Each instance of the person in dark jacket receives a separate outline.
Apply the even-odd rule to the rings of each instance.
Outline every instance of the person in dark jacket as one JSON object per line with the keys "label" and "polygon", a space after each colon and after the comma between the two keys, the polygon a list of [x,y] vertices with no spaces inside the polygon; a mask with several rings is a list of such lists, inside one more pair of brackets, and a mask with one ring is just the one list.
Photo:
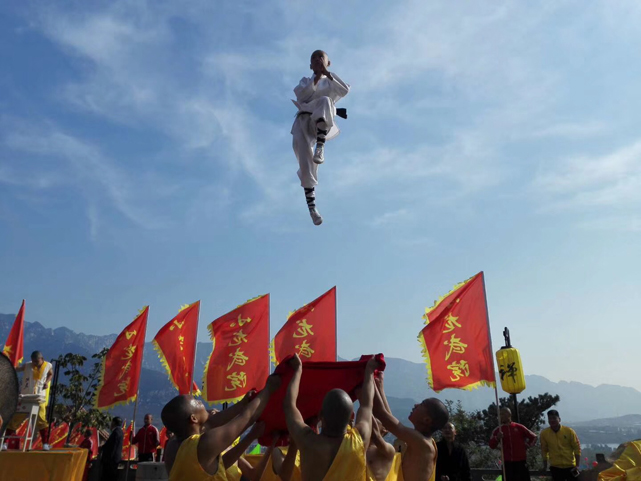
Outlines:
{"label": "person in dark jacket", "polygon": [[442,430],[443,439],[437,443],[438,454],[435,481],[471,481],[471,474],[468,457],[464,448],[459,444],[455,442],[456,434],[455,426],[449,421]]}
{"label": "person in dark jacket", "polygon": [[101,481],[116,481],[118,478],[118,466],[122,458],[122,452],[124,435],[122,428],[122,419],[119,417],[114,417],[111,425],[112,431],[110,436],[101,449]]}

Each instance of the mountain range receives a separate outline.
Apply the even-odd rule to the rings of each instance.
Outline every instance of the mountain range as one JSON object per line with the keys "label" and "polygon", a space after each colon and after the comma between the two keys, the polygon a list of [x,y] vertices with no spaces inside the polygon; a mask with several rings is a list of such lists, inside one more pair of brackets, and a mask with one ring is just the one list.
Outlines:
{"label": "mountain range", "polygon": [[[562,399],[557,408],[561,413],[563,420],[572,423],[580,423],[595,419],[606,420],[626,415],[641,414],[641,392],[633,388],[604,384],[596,387],[576,382],[553,382],[540,375],[526,375],[527,390],[519,396],[535,396],[546,392],[559,395]],[[435,394],[428,386],[426,380],[426,370],[424,365],[397,358],[386,358],[385,386],[392,408],[401,420],[407,415],[415,403],[427,397],[436,397],[442,400],[460,401],[466,410],[483,409],[493,402],[495,396],[492,389],[482,388],[471,392],[451,389]],[[25,327],[25,359],[34,350],[41,350],[46,359],[53,359],[68,352],[80,354],[90,359],[91,355],[112,344],[116,340],[117,334],[99,336],[75,332],[65,327],[49,329],[36,322],[26,322]],[[175,393],[151,343],[146,343],[140,387],[140,397],[137,422],[141,421],[145,411],[158,416],[162,407]],[[197,347],[195,380],[200,384],[207,359],[211,352],[211,343],[199,342]],[[15,315],[0,314],[0,343],[4,342],[15,319]],[[116,408],[115,413],[131,419],[132,407],[127,406]],[[638,418],[628,418],[638,422]]]}

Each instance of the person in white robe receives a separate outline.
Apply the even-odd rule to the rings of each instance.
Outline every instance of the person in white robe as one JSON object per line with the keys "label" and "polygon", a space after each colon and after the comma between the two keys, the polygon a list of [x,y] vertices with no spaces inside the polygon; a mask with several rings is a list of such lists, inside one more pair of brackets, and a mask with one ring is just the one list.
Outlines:
{"label": "person in white robe", "polygon": [[350,86],[341,80],[335,73],[331,73],[327,70],[331,63],[326,53],[318,49],[312,54],[310,67],[315,75],[301,79],[300,84],[293,89],[297,99],[294,102],[298,110],[291,132],[293,136],[293,149],[299,163],[298,175],[305,192],[306,199],[310,214],[314,224],[319,226],[322,222],[322,218],[316,207],[315,200],[315,187],[318,183],[318,165],[322,164],[325,159],[324,153],[325,142],[337,136],[339,131],[334,119],[337,113],[335,104],[349,93]]}

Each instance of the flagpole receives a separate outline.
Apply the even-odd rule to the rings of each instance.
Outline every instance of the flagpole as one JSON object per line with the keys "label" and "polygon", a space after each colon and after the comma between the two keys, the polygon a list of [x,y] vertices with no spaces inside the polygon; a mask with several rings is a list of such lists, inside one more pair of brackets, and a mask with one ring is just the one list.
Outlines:
{"label": "flagpole", "polygon": [[337,327],[338,329],[337,322],[337,290],[336,286],[334,286],[335,294],[335,361],[338,361],[338,353],[337,342],[338,334]]}
{"label": "flagpole", "polygon": [[[197,347],[197,338],[198,334],[196,329],[196,336],[194,342],[194,357],[191,374],[190,378],[189,389],[190,395],[193,394],[193,388],[195,372],[196,359]],[[198,307],[198,311],[197,328],[199,324],[200,308],[200,303]]]}
{"label": "flagpole", "polygon": [[[485,302],[487,326],[492,364],[493,373],[495,373],[494,356],[492,341],[490,322],[485,281],[484,272],[481,272],[483,283],[483,290]],[[496,378],[495,377],[494,387],[496,403],[498,426],[499,431],[501,427],[499,398],[498,390]],[[503,476],[503,481],[507,481],[505,462],[503,439],[500,440],[501,452],[501,456]]]}
{"label": "flagpole", "polygon": [[130,460],[131,454],[131,449],[134,435],[135,431],[135,421],[137,413],[138,404],[139,398],[139,389],[138,389],[134,406],[133,418],[132,423],[132,429],[129,436],[129,446],[127,451],[127,455],[128,459],[127,460],[125,480],[128,480],[128,475],[130,467],[131,459]]}

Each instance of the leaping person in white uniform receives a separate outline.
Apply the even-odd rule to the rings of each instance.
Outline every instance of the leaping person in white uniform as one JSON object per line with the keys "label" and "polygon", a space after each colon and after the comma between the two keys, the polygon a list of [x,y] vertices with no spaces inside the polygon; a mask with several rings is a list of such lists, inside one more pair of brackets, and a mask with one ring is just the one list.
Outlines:
{"label": "leaping person in white uniform", "polygon": [[324,146],[326,141],[332,139],[340,132],[334,121],[336,115],[347,118],[345,109],[336,109],[335,104],[342,98],[348,94],[350,87],[335,74],[327,70],[331,63],[327,54],[323,51],[319,50],[312,53],[310,67],[315,75],[303,78],[294,90],[297,100],[292,102],[298,107],[298,112],[291,131],[293,138],[293,148],[299,163],[298,175],[305,192],[306,201],[314,224],[319,226],[322,222],[322,218],[315,205],[315,187],[318,183],[317,178],[318,165],[324,163]]}

